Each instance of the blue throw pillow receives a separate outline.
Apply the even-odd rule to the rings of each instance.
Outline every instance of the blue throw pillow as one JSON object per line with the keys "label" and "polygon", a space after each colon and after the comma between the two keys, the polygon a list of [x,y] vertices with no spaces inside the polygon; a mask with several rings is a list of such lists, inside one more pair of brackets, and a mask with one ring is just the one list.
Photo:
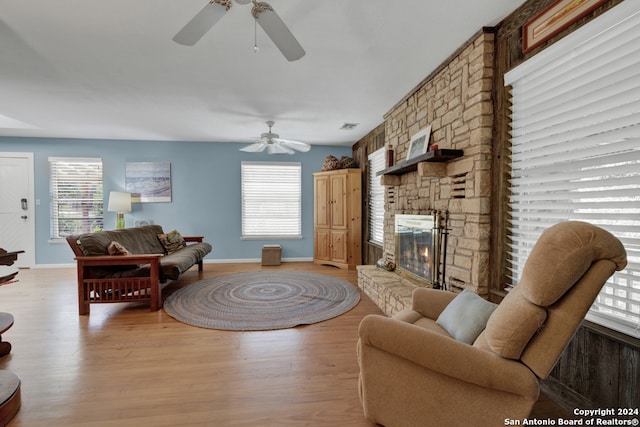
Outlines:
{"label": "blue throw pillow", "polygon": [[484,329],[489,318],[493,312],[497,307],[497,305],[486,300],[469,290],[464,290],[451,301],[436,320],[436,323],[446,330],[454,339],[471,345]]}

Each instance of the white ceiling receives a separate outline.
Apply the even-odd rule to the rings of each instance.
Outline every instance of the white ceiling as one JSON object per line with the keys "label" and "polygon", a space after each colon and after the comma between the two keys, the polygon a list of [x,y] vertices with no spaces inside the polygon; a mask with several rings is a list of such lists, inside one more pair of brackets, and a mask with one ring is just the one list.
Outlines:
{"label": "white ceiling", "polygon": [[[524,0],[269,0],[271,4],[308,53],[297,62],[288,62],[258,26],[258,53],[254,53],[254,24],[249,5],[236,4],[193,48],[174,43],[171,38],[206,4],[206,0],[0,0],[0,136],[197,141],[245,141],[266,131],[265,120],[276,120],[273,131],[285,138],[296,139],[314,144],[350,146],[383,121],[383,115],[483,26],[494,26],[521,4]],[[353,130],[339,130],[345,122],[360,124]]]}

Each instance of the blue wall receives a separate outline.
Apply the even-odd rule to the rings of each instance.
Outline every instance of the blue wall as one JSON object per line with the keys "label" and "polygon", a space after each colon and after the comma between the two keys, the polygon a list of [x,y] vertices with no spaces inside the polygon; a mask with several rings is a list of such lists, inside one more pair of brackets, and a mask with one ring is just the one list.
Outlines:
{"label": "blue wall", "polygon": [[[246,144],[228,143],[63,139],[0,137],[0,152],[34,152],[35,187],[36,211],[36,264],[73,264],[73,255],[66,243],[62,244],[49,241],[49,200],[48,157],[101,157],[103,162],[104,194],[108,195],[110,191],[124,191],[125,162],[170,162],[172,178],[172,203],[134,203],[132,212],[124,214],[128,226],[132,226],[135,219],[151,219],[166,231],[177,230],[184,235],[204,235],[206,240],[214,246],[207,260],[260,260],[262,244],[277,243],[282,244],[282,258],[313,258],[313,173],[319,171],[326,156],[332,154],[338,157],[351,155],[351,147],[313,146],[309,152],[290,155],[268,155],[264,153],[245,153],[237,150]],[[241,240],[241,188],[240,161],[289,161],[302,163],[302,240]],[[115,223],[115,213],[107,212],[105,199],[105,228]]]}

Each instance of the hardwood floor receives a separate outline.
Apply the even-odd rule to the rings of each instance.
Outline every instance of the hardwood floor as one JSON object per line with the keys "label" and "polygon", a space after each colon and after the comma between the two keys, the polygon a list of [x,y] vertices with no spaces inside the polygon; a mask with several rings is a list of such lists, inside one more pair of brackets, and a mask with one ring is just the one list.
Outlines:
{"label": "hardwood floor", "polygon": [[[12,353],[0,359],[0,368],[14,372],[22,380],[22,407],[9,426],[373,426],[363,416],[357,392],[358,367],[356,357],[357,328],[363,316],[380,311],[364,294],[356,307],[340,317],[312,325],[277,331],[237,332],[203,329],[183,324],[166,315],[164,311],[151,312],[146,304],[118,304],[92,305],[90,316],[77,316],[75,268],[20,270],[19,282],[0,287],[0,310],[14,314],[16,324],[2,336],[13,345]],[[285,263],[278,267],[262,267],[258,264],[207,264],[201,274],[194,268],[171,286],[173,290],[202,278],[242,271],[293,269],[330,275],[357,284],[356,272],[304,263]],[[539,418],[566,416],[565,412],[547,399],[542,399],[531,416]]]}

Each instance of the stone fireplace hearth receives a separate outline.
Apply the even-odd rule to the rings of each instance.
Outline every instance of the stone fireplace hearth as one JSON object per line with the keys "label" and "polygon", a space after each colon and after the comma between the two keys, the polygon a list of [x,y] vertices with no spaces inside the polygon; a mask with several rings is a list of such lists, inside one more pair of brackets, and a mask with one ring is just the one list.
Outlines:
{"label": "stone fireplace hearth", "polygon": [[[435,211],[448,213],[446,252],[446,259],[440,262],[441,273],[447,271],[440,278],[452,292],[459,292],[466,288],[480,295],[488,294],[491,177],[493,122],[494,33],[489,29],[483,29],[385,115],[385,145],[392,145],[398,163],[406,159],[411,137],[428,125],[432,126],[431,144],[443,149],[462,150],[462,157],[440,162],[420,162],[413,169],[399,173],[382,174],[381,182],[385,187],[385,212],[383,260],[398,264],[399,258],[395,233],[395,219],[397,215],[428,215]],[[358,270],[360,287],[388,316],[411,305],[411,293],[416,286],[430,285],[428,280],[421,282],[395,272],[389,272],[374,266],[360,266]]]}

